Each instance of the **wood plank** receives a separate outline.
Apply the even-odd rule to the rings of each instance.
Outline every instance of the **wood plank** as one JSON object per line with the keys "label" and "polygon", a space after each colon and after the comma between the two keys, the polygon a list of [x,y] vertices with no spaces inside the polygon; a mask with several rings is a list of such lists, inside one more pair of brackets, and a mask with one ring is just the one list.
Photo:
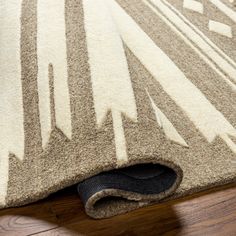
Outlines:
{"label": "wood plank", "polygon": [[55,214],[51,210],[50,203],[46,201],[40,202],[23,207],[6,209],[0,211],[0,236],[23,236],[28,235],[57,227],[56,223],[57,221]]}
{"label": "wood plank", "polygon": [[90,218],[84,213],[83,206],[76,192],[75,187],[71,187],[52,195],[43,201],[23,207],[3,210],[0,213],[0,235],[35,235],[39,236],[64,235],[142,235],[146,234],[151,235],[210,235],[218,236],[225,235],[236,235],[236,184],[229,185],[216,188],[190,196],[175,200],[142,208],[126,214],[102,220],[94,220]]}

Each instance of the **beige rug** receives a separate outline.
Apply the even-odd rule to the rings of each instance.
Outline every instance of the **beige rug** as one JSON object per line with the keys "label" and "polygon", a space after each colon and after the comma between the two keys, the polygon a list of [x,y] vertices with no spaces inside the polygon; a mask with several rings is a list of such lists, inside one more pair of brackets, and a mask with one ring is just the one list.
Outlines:
{"label": "beige rug", "polygon": [[111,190],[97,194],[98,199],[105,195],[121,196],[129,199],[111,203],[104,203],[93,208],[95,197],[86,207],[87,213],[94,217],[106,217],[133,209],[170,196],[177,197],[214,186],[236,181],[236,8],[235,1],[221,0],[46,0],[0,0],[0,208],[23,205],[41,199],[58,190],[86,179],[101,172],[141,163],[158,163],[174,170],[178,174],[173,186],[158,194],[134,196],[128,192]]}

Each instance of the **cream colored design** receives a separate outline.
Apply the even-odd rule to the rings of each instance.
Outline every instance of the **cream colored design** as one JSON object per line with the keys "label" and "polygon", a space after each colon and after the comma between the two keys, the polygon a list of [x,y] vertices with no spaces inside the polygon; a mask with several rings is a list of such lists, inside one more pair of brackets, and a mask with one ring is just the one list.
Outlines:
{"label": "cream colored design", "polygon": [[[213,4],[221,11],[226,15],[232,20],[236,23],[236,12],[229,7],[219,0],[208,0]],[[229,1],[232,3],[233,3],[233,1]]]}
{"label": "cream colored design", "polygon": [[17,0],[0,0],[0,28],[1,26],[0,34],[0,88],[0,163],[0,205],[4,205],[7,188],[8,174],[8,158],[9,152],[13,153],[22,160],[24,152],[24,138],[23,115],[23,102],[22,98],[21,75],[20,48],[20,25],[21,1]]}
{"label": "cream colored design", "polygon": [[153,100],[148,92],[147,92],[152,105],[152,107],[155,113],[157,121],[160,127],[164,129],[163,130],[166,136],[171,140],[183,146],[188,147],[187,143],[185,141],[180,135],[173,125],[165,115],[157,106]]}
{"label": "cream colored design", "polygon": [[210,20],[208,26],[210,31],[215,32],[227,37],[232,38],[232,31],[231,27],[227,25],[216,21]]}
{"label": "cream colored design", "polygon": [[100,127],[104,121],[109,110],[111,110],[112,114],[116,149],[117,161],[119,165],[127,160],[126,143],[124,130],[122,122],[122,113],[135,121],[137,120],[137,114],[135,100],[129,74],[128,67],[123,47],[122,42],[107,5],[107,1],[105,0],[84,0],[83,2],[84,10],[85,26],[91,75],[94,103],[98,126]]}
{"label": "cream colored design", "polygon": [[1,147],[0,154],[0,189],[0,207],[4,206],[5,202],[5,200],[7,192],[8,175],[9,167],[9,156],[8,158],[9,153],[8,150],[3,147],[4,146],[0,144],[0,149]]}
{"label": "cream colored design", "polygon": [[48,65],[52,62],[54,69],[54,83],[56,126],[63,131],[64,134],[69,138],[71,138],[71,119],[70,102],[67,79],[67,62],[66,45],[65,30],[64,7],[64,1],[50,0],[38,0],[38,37],[37,41],[38,61],[38,83],[39,105],[41,129],[43,146],[45,146],[50,136],[51,130],[50,101],[50,96],[48,72]]}
{"label": "cream colored design", "polygon": [[203,5],[202,3],[195,0],[184,0],[183,5],[184,8],[197,12],[203,14]]}
{"label": "cream colored design", "polygon": [[[212,20],[209,20],[208,26],[209,30],[227,37],[232,38],[232,30],[230,26],[223,23]],[[210,0],[211,4],[212,3],[220,10],[224,13],[235,22],[236,22],[236,13],[231,9],[220,1],[218,0]],[[188,9],[191,10],[196,11],[200,13],[203,13],[203,4],[197,1],[193,0],[184,0],[183,5],[183,7]]]}
{"label": "cream colored design", "polygon": [[[184,16],[165,0],[152,0],[148,1],[144,0],[142,1],[146,4],[175,32],[207,63],[224,79],[226,83],[230,85],[232,89],[236,91],[236,85],[230,81],[229,76],[236,82],[236,63],[219,48],[208,38]],[[149,3],[150,1],[153,5]],[[153,7],[154,4],[156,8]]]}
{"label": "cream colored design", "polygon": [[109,5],[111,6],[112,14],[116,23],[122,38],[130,49],[153,76],[158,81],[162,87],[178,106],[182,108],[190,119],[209,142],[212,142],[219,135],[226,143],[232,151],[236,153],[236,145],[231,141],[230,136],[236,137],[236,130],[216,108],[212,105],[198,88],[188,80],[179,68],[171,60],[148,36],[120,6],[114,1],[109,1]]}

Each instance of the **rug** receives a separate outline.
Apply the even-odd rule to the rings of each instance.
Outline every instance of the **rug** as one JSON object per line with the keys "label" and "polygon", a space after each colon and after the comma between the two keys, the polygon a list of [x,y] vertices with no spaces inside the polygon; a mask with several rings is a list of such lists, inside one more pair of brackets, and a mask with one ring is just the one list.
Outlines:
{"label": "rug", "polygon": [[107,217],[125,212],[166,199],[175,198],[215,186],[236,181],[236,2],[231,0],[70,0],[0,0],[0,179],[0,207],[4,208],[24,205],[45,198],[50,194],[71,185],[78,184],[78,191],[87,213],[94,218]]}

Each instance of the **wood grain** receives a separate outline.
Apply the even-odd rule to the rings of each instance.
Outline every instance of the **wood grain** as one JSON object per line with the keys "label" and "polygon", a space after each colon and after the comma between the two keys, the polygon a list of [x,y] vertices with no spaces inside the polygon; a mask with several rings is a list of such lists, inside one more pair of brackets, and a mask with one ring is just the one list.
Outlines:
{"label": "wood grain", "polygon": [[0,235],[7,236],[35,235],[40,236],[65,235],[145,235],[193,235],[236,236],[236,184],[229,185],[213,189],[187,197],[139,209],[129,213],[111,218],[102,220],[94,220],[90,218],[84,213],[83,206],[76,192],[75,187],[71,187],[52,195],[43,201],[23,207],[19,208],[0,210]]}

